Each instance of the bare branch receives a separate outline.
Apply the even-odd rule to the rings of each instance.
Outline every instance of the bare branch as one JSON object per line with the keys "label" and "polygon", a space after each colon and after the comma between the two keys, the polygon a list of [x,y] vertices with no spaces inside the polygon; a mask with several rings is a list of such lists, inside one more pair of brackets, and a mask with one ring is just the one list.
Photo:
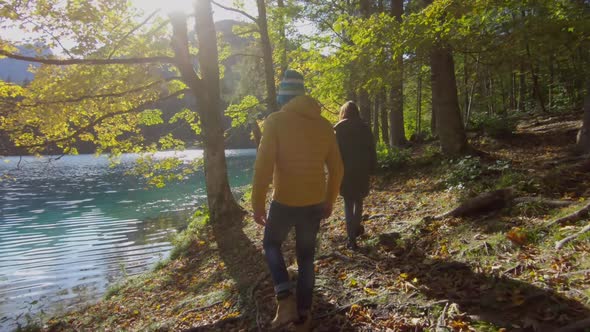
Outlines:
{"label": "bare branch", "polygon": [[99,65],[122,64],[137,64],[160,63],[174,63],[175,59],[172,57],[166,56],[162,56],[139,58],[128,58],[106,59],[52,59],[33,57],[25,56],[8,52],[5,50],[0,50],[0,55],[5,56],[12,59],[31,62],[53,65],[73,65],[77,64],[86,65]]}
{"label": "bare branch", "polygon": [[74,57],[69,51],[61,42],[58,37],[57,37],[43,26],[38,24],[29,18],[26,22],[32,24],[36,27],[40,29],[52,38],[70,58],[74,58]]}
{"label": "bare branch", "polygon": [[246,17],[251,20],[257,24],[258,24],[258,19],[244,11],[236,8],[225,6],[215,1],[212,1],[210,2],[218,7],[219,7],[228,11],[230,11],[238,13]]}
{"label": "bare branch", "polygon": [[157,9],[144,20],[137,25],[121,38],[115,45],[110,53],[107,58],[111,59],[114,54],[118,49],[123,41],[125,40],[132,34],[144,25],[159,12],[159,9]]}
{"label": "bare branch", "polygon": [[159,80],[146,85],[125,91],[121,92],[104,94],[94,95],[86,95],[75,98],[69,99],[52,101],[35,103],[31,104],[21,104],[21,106],[26,107],[33,107],[47,105],[67,103],[73,103],[82,101],[88,99],[97,99],[113,97],[121,97],[131,93],[142,91],[150,88],[165,82],[182,79],[179,77],[170,77],[170,78]]}
{"label": "bare branch", "polygon": [[46,142],[29,145],[22,145],[18,147],[29,149],[31,148],[42,147],[46,147],[52,144],[63,142],[73,139],[109,118],[120,115],[138,112],[140,112],[150,107],[151,107],[159,102],[179,96],[190,91],[190,89],[184,89],[174,93],[158,99],[144,103],[138,106],[131,109],[108,113],[101,116],[95,119],[86,125],[79,128],[71,134],[64,137],[59,138],[51,140],[44,141]]}

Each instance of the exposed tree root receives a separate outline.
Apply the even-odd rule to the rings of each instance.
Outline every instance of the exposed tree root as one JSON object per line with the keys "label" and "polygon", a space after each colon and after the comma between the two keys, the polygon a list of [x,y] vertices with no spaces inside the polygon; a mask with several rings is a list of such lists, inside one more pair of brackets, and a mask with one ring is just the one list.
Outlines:
{"label": "exposed tree root", "polygon": [[552,207],[566,207],[571,205],[575,202],[570,201],[549,199],[542,197],[516,197],[518,198],[514,198],[513,202],[517,204],[520,203],[536,203]]}
{"label": "exposed tree root", "polygon": [[581,235],[589,231],[590,231],[590,224],[588,224],[578,232],[561,240],[561,241],[556,242],[555,247],[557,250],[561,249],[564,245],[577,238]]}
{"label": "exposed tree root", "polygon": [[[435,216],[425,217],[424,221],[439,220],[449,217],[466,217],[479,215],[499,210],[513,204],[526,203],[531,202],[552,207],[564,207],[569,206],[574,203],[571,201],[549,199],[542,197],[514,197],[514,191],[510,188],[506,188],[483,193],[462,203],[455,208],[445,213]],[[590,204],[587,210],[581,213],[587,213],[590,208]]]}
{"label": "exposed tree root", "polygon": [[514,190],[508,188],[480,194],[474,198],[468,200],[452,210],[434,217],[426,217],[425,220],[438,220],[450,217],[463,217],[475,215],[494,210],[500,209],[506,206],[511,199]]}
{"label": "exposed tree root", "polygon": [[558,224],[562,224],[568,222],[572,222],[580,220],[585,217],[589,215],[590,209],[590,203],[589,203],[580,209],[568,215],[550,222],[547,225],[547,227],[554,226],[552,225]]}

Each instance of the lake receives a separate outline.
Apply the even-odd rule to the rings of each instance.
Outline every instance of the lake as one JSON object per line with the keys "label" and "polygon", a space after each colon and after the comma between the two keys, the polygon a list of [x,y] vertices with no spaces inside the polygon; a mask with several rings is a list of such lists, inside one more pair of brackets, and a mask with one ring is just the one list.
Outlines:
{"label": "lake", "polygon": [[[31,157],[0,157],[0,332],[15,329],[17,322],[26,323],[28,314],[55,313],[97,300],[103,295],[109,285],[126,276],[138,274],[150,269],[158,261],[167,257],[171,248],[170,240],[173,235],[186,226],[188,218],[196,208],[206,203],[204,175],[201,171],[190,175],[181,180],[161,188],[148,187],[144,178],[129,173],[138,155],[122,155],[114,166],[106,156],[83,155],[63,157],[57,160]],[[255,150],[227,150],[230,184],[237,194],[251,182]],[[187,161],[202,157],[201,150],[187,150],[176,154]],[[171,157],[175,152],[156,153],[155,158]]]}

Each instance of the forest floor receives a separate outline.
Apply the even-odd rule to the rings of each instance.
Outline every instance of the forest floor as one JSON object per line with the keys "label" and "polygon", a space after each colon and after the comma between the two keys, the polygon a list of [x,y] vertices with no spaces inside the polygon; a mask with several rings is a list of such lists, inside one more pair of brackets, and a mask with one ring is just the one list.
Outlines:
{"label": "forest floor", "polygon": [[[406,164],[374,179],[371,192],[365,203],[365,233],[360,239],[358,253],[347,249],[342,203],[339,199],[333,216],[322,223],[316,256],[316,283],[313,326],[315,331],[554,331],[559,327],[590,317],[590,235],[582,235],[559,250],[555,249],[555,242],[580,230],[589,220],[547,227],[548,222],[586,205],[590,195],[590,172],[571,157],[577,128],[581,126],[580,115],[541,116],[520,123],[513,135],[502,139],[495,139],[485,135],[473,135],[469,142],[481,152],[479,157],[469,157],[451,161],[443,159],[434,144],[425,144],[412,148],[412,156]],[[150,273],[130,279],[110,291],[102,301],[85,309],[52,319],[44,329],[54,331],[116,331],[123,330],[146,331],[267,331],[275,309],[271,281],[265,270],[248,289],[254,304],[244,305],[207,229],[202,228],[192,236],[185,252]],[[464,200],[479,193],[510,186],[519,195],[572,201],[573,205],[565,208],[552,208],[535,201],[513,204],[500,210],[468,218],[447,218],[429,221],[428,217],[450,210]],[[247,219],[245,231],[260,251],[263,229]],[[292,237],[284,247],[288,264],[294,263],[293,242]]]}

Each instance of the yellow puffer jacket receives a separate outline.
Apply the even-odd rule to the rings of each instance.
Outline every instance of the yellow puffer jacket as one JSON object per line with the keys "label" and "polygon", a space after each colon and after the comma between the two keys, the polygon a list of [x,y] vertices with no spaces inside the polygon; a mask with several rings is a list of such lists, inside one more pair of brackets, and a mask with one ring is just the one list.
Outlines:
{"label": "yellow puffer jacket", "polygon": [[[328,202],[333,204],[338,194],[343,174],[343,166],[334,131],[330,122],[321,116],[321,110],[317,101],[308,96],[298,96],[290,101],[278,112],[271,114],[264,123],[262,140],[259,147],[255,164],[252,197],[252,206],[255,212],[262,213],[265,209],[266,196],[271,181],[274,186],[273,200],[288,206],[299,207]],[[325,170],[326,165],[328,172],[327,178]]]}

